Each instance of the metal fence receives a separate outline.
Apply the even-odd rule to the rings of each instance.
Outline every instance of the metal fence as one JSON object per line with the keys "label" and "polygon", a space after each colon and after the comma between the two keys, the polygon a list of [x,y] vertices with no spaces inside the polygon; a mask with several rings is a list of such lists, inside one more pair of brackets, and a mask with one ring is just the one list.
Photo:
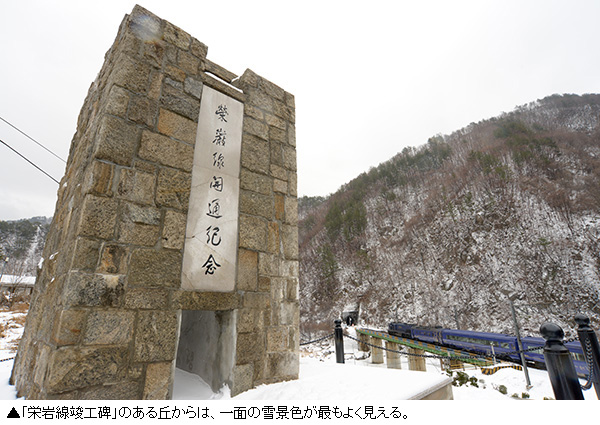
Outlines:
{"label": "metal fence", "polygon": [[[600,347],[596,334],[590,326],[590,321],[588,317],[582,314],[577,314],[574,319],[578,326],[578,337],[582,347],[584,356],[589,372],[586,384],[581,385],[574,365],[572,355],[564,343],[576,340],[564,341],[564,331],[557,325],[552,323],[544,323],[540,328],[540,332],[545,340],[545,345],[503,354],[519,354],[538,350],[543,348],[545,363],[554,393],[557,400],[583,400],[582,390],[588,390],[593,386],[597,396],[600,400]],[[371,343],[347,335],[345,336],[361,344],[385,351],[407,356],[445,360],[451,360],[464,362],[475,359],[481,359],[481,356],[469,355],[454,356],[449,354],[442,355],[432,354],[423,354],[398,350]],[[340,320],[336,318],[334,332],[323,337],[299,344],[303,346],[333,338],[334,338],[337,363],[344,363],[344,335]],[[383,338],[380,336],[372,335],[373,338]]]}

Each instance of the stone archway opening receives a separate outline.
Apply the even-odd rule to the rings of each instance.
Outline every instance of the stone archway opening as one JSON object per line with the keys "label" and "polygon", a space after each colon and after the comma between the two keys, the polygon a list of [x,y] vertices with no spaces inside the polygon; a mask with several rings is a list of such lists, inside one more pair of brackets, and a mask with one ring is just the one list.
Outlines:
{"label": "stone archway opening", "polygon": [[[225,386],[232,389],[232,375],[235,364],[235,333],[236,314],[235,310],[223,311],[191,310],[182,310],[181,315],[180,333],[176,361],[176,368],[198,376],[210,387],[213,393],[217,393]],[[174,386],[178,384],[176,379]]]}

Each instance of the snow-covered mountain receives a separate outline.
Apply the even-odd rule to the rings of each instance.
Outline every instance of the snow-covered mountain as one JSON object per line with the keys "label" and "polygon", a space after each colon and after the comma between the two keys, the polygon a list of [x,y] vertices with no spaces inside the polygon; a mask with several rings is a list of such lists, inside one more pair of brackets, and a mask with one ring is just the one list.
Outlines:
{"label": "snow-covered mountain", "polygon": [[600,309],[600,95],[554,95],[516,109],[510,113],[471,125],[452,134],[435,136],[419,148],[407,148],[388,161],[351,181],[329,198],[300,198],[300,246],[301,324],[305,336],[315,329],[328,328],[347,304],[359,302],[363,323],[381,326],[393,320],[440,326],[514,333],[509,300],[513,300],[519,321],[526,334],[539,336],[538,328],[545,321],[556,321],[569,334],[575,327],[573,316],[578,310],[591,316],[593,325],[598,329]]}
{"label": "snow-covered mountain", "polygon": [[37,266],[41,258],[45,240],[51,222],[51,218],[43,217],[33,217],[33,218],[11,221],[0,221],[0,268],[3,268],[3,273],[15,276],[35,276]]}

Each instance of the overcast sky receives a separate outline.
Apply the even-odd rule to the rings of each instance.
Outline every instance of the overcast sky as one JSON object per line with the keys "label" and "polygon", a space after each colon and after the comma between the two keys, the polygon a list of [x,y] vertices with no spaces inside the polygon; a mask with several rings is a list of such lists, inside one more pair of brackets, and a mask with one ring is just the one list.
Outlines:
{"label": "overcast sky", "polygon": [[[388,159],[407,146],[418,146],[437,133],[445,134],[554,93],[600,93],[600,1],[360,1],[229,1],[137,0],[139,4],[208,45],[208,58],[240,76],[248,67],[296,96],[296,117],[299,195],[327,195],[364,171]],[[0,115],[66,160],[79,113],[88,89],[100,69],[125,14],[130,13],[136,1],[118,0],[86,1],[0,0]],[[0,143],[0,221],[53,214],[58,185]],[[0,138],[60,181],[64,173],[64,164],[0,120]]]}

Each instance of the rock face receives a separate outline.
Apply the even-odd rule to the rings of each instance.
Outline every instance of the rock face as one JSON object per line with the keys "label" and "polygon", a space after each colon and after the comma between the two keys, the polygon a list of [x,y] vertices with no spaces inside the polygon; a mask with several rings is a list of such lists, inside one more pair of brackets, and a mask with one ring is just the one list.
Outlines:
{"label": "rock face", "polygon": [[[58,197],[54,218],[48,235],[28,318],[11,379],[21,396],[32,399],[170,399],[179,343],[186,347],[186,356],[196,356],[193,363],[182,357],[180,365],[204,363],[193,372],[211,370],[207,380],[215,387],[228,384],[234,395],[260,384],[298,378],[298,250],[294,96],[249,70],[239,78],[206,58],[207,47],[180,29],[138,6],[125,18],[96,80],[92,85],[82,109]],[[243,126],[241,140],[239,226],[234,290],[226,292],[182,291],[181,280],[198,120],[204,86],[209,87],[243,104]],[[187,333],[199,341],[179,341],[182,319]]]}

